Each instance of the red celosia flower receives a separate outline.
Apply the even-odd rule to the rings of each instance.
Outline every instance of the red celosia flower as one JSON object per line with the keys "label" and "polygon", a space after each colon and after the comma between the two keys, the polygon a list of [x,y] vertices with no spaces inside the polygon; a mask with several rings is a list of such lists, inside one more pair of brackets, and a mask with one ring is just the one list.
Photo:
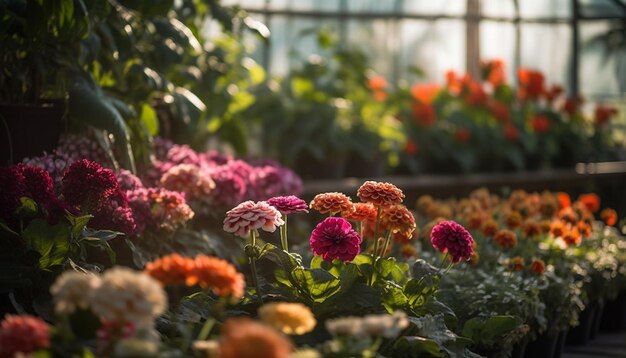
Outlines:
{"label": "red celosia flower", "polygon": [[496,119],[498,121],[503,123],[507,123],[509,121],[510,117],[510,112],[509,107],[505,104],[501,102],[497,101],[494,101],[489,104],[489,108],[492,114]]}
{"label": "red celosia flower", "polygon": [[545,116],[541,115],[537,115],[531,119],[531,124],[534,131],[539,134],[543,134],[549,132],[549,131],[551,127],[551,123],[549,119]]}
{"label": "red celosia flower", "polygon": [[120,189],[114,171],[103,168],[100,164],[83,159],[73,163],[63,177],[61,190],[64,199],[69,205],[80,206],[83,211],[90,212],[100,207],[101,204],[111,196],[118,193]]}
{"label": "red celosia flower", "polygon": [[467,143],[471,138],[472,134],[470,130],[466,128],[458,128],[455,132],[454,136],[456,141],[460,143]]}
{"label": "red celosia flower", "polygon": [[613,226],[617,223],[617,217],[618,219],[617,213],[615,210],[608,208],[602,210],[600,214],[600,218],[604,221],[606,225]]}
{"label": "red celosia flower", "polygon": [[20,164],[18,167],[21,171],[24,177],[24,183],[28,192],[29,196],[39,204],[47,208],[50,206],[52,201],[56,198],[53,181],[48,172],[42,168],[34,166],[25,166]]}
{"label": "red celosia flower", "polygon": [[517,244],[517,238],[514,232],[513,232],[509,230],[500,230],[494,237],[494,241],[502,248],[506,249],[515,247]]}
{"label": "red celosia flower", "polygon": [[319,255],[326,261],[331,261],[336,258],[345,261],[351,261],[359,254],[361,239],[356,231],[353,230],[349,222],[342,218],[334,217],[329,217],[317,225],[311,234],[310,241],[311,248],[314,254]]}
{"label": "red celosia flower", "polygon": [[325,193],[317,194],[311,202],[310,205],[311,209],[318,211],[322,214],[329,213],[333,215],[337,213],[348,213],[354,210],[350,197],[349,197],[342,193],[334,192]]}
{"label": "red celosia flower", "polygon": [[508,124],[504,126],[504,138],[510,142],[516,142],[519,138],[519,131],[515,125],[511,124]]}
{"label": "red celosia flower", "polygon": [[380,223],[382,227],[395,233],[396,232],[402,233],[406,237],[411,237],[416,227],[415,219],[412,213],[405,207],[401,205],[396,205],[394,206],[385,207],[381,214]]}
{"label": "red celosia flower", "polygon": [[595,124],[599,126],[603,126],[607,124],[611,118],[611,117],[615,116],[618,112],[615,108],[598,104],[594,111],[594,116]]}
{"label": "red celosia flower", "polygon": [[584,101],[582,97],[578,96],[579,97],[573,97],[567,98],[563,104],[562,109],[562,111],[566,113],[571,116],[575,115],[576,114],[580,111],[580,107],[583,103]]}
{"label": "red celosia flower", "polygon": [[295,196],[291,195],[292,196],[286,196],[274,197],[267,200],[268,204],[274,207],[284,215],[287,215],[295,213],[308,213],[308,207],[305,201]]}
{"label": "red celosia flower", "polygon": [[434,125],[437,119],[437,115],[434,107],[430,104],[426,104],[419,102],[414,102],[411,104],[411,108],[413,119],[415,122],[423,126],[428,127]]}
{"label": "red celosia flower", "polygon": [[539,259],[534,259],[536,260],[533,260],[530,266],[530,270],[534,273],[539,275],[543,273],[545,270],[545,263],[543,260]]}
{"label": "red celosia flower", "polygon": [[368,202],[378,207],[381,206],[388,206],[401,204],[404,197],[404,195],[401,190],[394,185],[389,183],[367,181],[357,190],[357,195],[362,202]]}
{"label": "red celosia flower", "polygon": [[196,283],[205,289],[211,289],[216,295],[224,297],[231,296],[235,298],[242,298],[244,293],[245,281],[243,275],[237,271],[233,265],[226,261],[215,257],[201,255],[194,258],[194,268],[191,275],[188,277],[187,284],[192,284]]}
{"label": "red celosia flower", "polygon": [[0,324],[0,357],[10,357],[25,356],[35,352],[40,349],[46,348],[50,346],[49,335],[49,326],[41,319],[30,315],[13,315],[7,314],[4,319]]}
{"label": "red celosia flower", "polygon": [[227,320],[222,329],[222,333],[219,343],[219,358],[290,358],[293,347],[287,338],[271,328],[248,318],[232,318]]}
{"label": "red celosia flower", "polygon": [[523,100],[535,100],[539,98],[544,92],[544,75],[540,72],[527,69],[519,69],[518,72],[519,85],[519,89],[518,96]]}
{"label": "red celosia flower", "polygon": [[20,205],[20,198],[26,194],[26,188],[24,182],[25,180],[22,172],[15,166],[9,167],[0,167],[0,188],[3,188],[0,191],[0,218],[11,222],[15,211]]}
{"label": "red celosia flower", "polygon": [[354,210],[350,212],[344,212],[343,216],[346,220],[363,222],[364,221],[372,221],[372,222],[376,220],[377,212],[377,208],[370,203],[353,203]]}
{"label": "red celosia flower", "polygon": [[100,230],[112,230],[122,232],[129,236],[135,235],[137,226],[135,222],[132,209],[129,207],[125,193],[119,191],[116,195],[103,202],[97,210],[90,212],[94,216],[89,222],[89,227]]}
{"label": "red celosia flower", "polygon": [[160,258],[146,264],[145,271],[146,273],[154,278],[163,285],[168,286],[191,285],[195,284],[195,279],[194,272],[195,268],[194,259],[181,256],[180,254],[175,253]]}
{"label": "red celosia flower", "polygon": [[453,221],[443,221],[434,226],[431,232],[431,242],[434,248],[442,252],[446,252],[450,255],[453,262],[467,261],[473,253],[473,245],[474,241],[471,235],[464,227]]}
{"label": "red celosia flower", "polygon": [[410,139],[409,140],[408,139],[404,148],[404,152],[410,155],[415,155],[418,151],[418,146],[416,142]]}
{"label": "red celosia flower", "polygon": [[600,210],[600,199],[596,194],[592,193],[587,193],[589,194],[581,194],[578,199],[578,201],[582,203],[588,210],[594,213]]}
{"label": "red celosia flower", "polygon": [[276,227],[284,224],[281,213],[273,207],[265,202],[260,202],[246,201],[227,212],[224,221],[223,230],[244,238],[248,236],[251,230],[255,230],[262,229],[269,232],[274,232]]}

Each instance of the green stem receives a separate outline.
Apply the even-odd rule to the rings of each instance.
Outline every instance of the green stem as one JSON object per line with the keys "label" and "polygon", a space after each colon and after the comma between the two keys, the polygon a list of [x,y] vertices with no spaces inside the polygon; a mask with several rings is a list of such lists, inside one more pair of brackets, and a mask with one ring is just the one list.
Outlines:
{"label": "green stem", "polygon": [[356,221],[355,224],[356,231],[357,231],[359,235],[362,239],[363,241],[363,231],[362,222],[360,221]]}
{"label": "green stem", "polygon": [[287,227],[287,215],[284,215],[284,223],[282,227],[281,225],[280,232],[282,249],[287,252],[289,252],[288,250],[288,246]]}
{"label": "green stem", "polygon": [[209,317],[205,322],[201,330],[198,335],[197,340],[206,340],[208,337],[212,329],[216,322],[215,318],[211,317]]}
{"label": "green stem", "polygon": [[[260,288],[257,275],[256,264],[256,257],[254,256],[249,256],[249,261],[251,268],[251,272],[253,283],[255,287],[257,295],[260,301],[262,302],[262,297]],[[254,249],[256,246],[256,234],[254,230],[250,230],[250,244]]]}
{"label": "green stem", "polygon": [[379,234],[380,218],[382,210],[382,206],[378,206],[376,219],[375,228],[375,233],[374,237],[375,241],[374,252],[374,256],[377,256],[377,254],[379,250]]}
{"label": "green stem", "polygon": [[385,243],[382,250],[380,254],[380,257],[384,257],[390,243],[392,232],[393,231],[389,230],[387,236],[386,234]]}
{"label": "green stem", "polygon": [[448,253],[446,252],[440,264],[438,272],[439,271],[441,274],[441,271],[446,260],[448,256]]}

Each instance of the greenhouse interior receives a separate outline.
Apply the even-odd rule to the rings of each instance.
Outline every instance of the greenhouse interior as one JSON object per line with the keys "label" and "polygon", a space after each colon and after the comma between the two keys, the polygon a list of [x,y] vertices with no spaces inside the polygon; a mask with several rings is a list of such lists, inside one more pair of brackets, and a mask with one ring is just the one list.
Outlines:
{"label": "greenhouse interior", "polygon": [[626,357],[626,0],[0,0],[0,357],[80,357],[347,358],[351,357],[550,358]]}

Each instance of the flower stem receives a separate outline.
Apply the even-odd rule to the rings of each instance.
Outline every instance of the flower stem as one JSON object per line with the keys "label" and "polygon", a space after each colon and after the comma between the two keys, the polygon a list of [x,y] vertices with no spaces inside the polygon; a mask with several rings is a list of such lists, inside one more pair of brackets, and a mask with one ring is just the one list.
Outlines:
{"label": "flower stem", "polygon": [[439,273],[441,273],[443,266],[448,256],[448,252],[446,252],[442,259],[441,263],[439,267]]}
{"label": "flower stem", "polygon": [[215,318],[211,317],[208,317],[201,329],[198,335],[197,340],[206,340],[208,337],[212,329],[216,322]]}
{"label": "flower stem", "polygon": [[355,228],[361,238],[363,239],[363,231],[362,222],[360,221],[356,221],[355,224]]}
{"label": "flower stem", "polygon": [[379,234],[380,218],[382,210],[382,206],[378,206],[377,211],[377,213],[375,225],[375,233],[374,237],[375,241],[374,252],[374,256],[377,256],[379,249]]}
{"label": "flower stem", "polygon": [[385,243],[382,250],[380,254],[380,257],[384,257],[390,243],[392,232],[390,229],[387,234],[385,239]]}
{"label": "flower stem", "polygon": [[281,226],[280,231],[282,249],[287,252],[289,252],[288,249],[287,227],[287,215],[284,215],[284,224]]}
{"label": "flower stem", "polygon": [[[262,297],[260,288],[257,275],[256,264],[256,254],[252,254],[254,255],[249,256],[249,261],[251,268],[251,272],[253,283],[255,287],[256,291],[256,293],[260,301],[262,302]],[[256,246],[256,234],[254,230],[250,230],[250,244],[254,249]]]}

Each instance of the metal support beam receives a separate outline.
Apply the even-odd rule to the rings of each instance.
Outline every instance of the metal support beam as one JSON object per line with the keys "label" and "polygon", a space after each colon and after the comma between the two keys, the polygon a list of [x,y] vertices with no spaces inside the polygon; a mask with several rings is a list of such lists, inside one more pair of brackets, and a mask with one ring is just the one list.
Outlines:
{"label": "metal support beam", "polygon": [[571,29],[572,33],[571,52],[571,64],[570,73],[569,94],[570,98],[579,95],[579,77],[580,53],[579,49],[580,45],[579,20],[580,16],[580,8],[578,0],[572,0],[571,3],[572,8]]}

